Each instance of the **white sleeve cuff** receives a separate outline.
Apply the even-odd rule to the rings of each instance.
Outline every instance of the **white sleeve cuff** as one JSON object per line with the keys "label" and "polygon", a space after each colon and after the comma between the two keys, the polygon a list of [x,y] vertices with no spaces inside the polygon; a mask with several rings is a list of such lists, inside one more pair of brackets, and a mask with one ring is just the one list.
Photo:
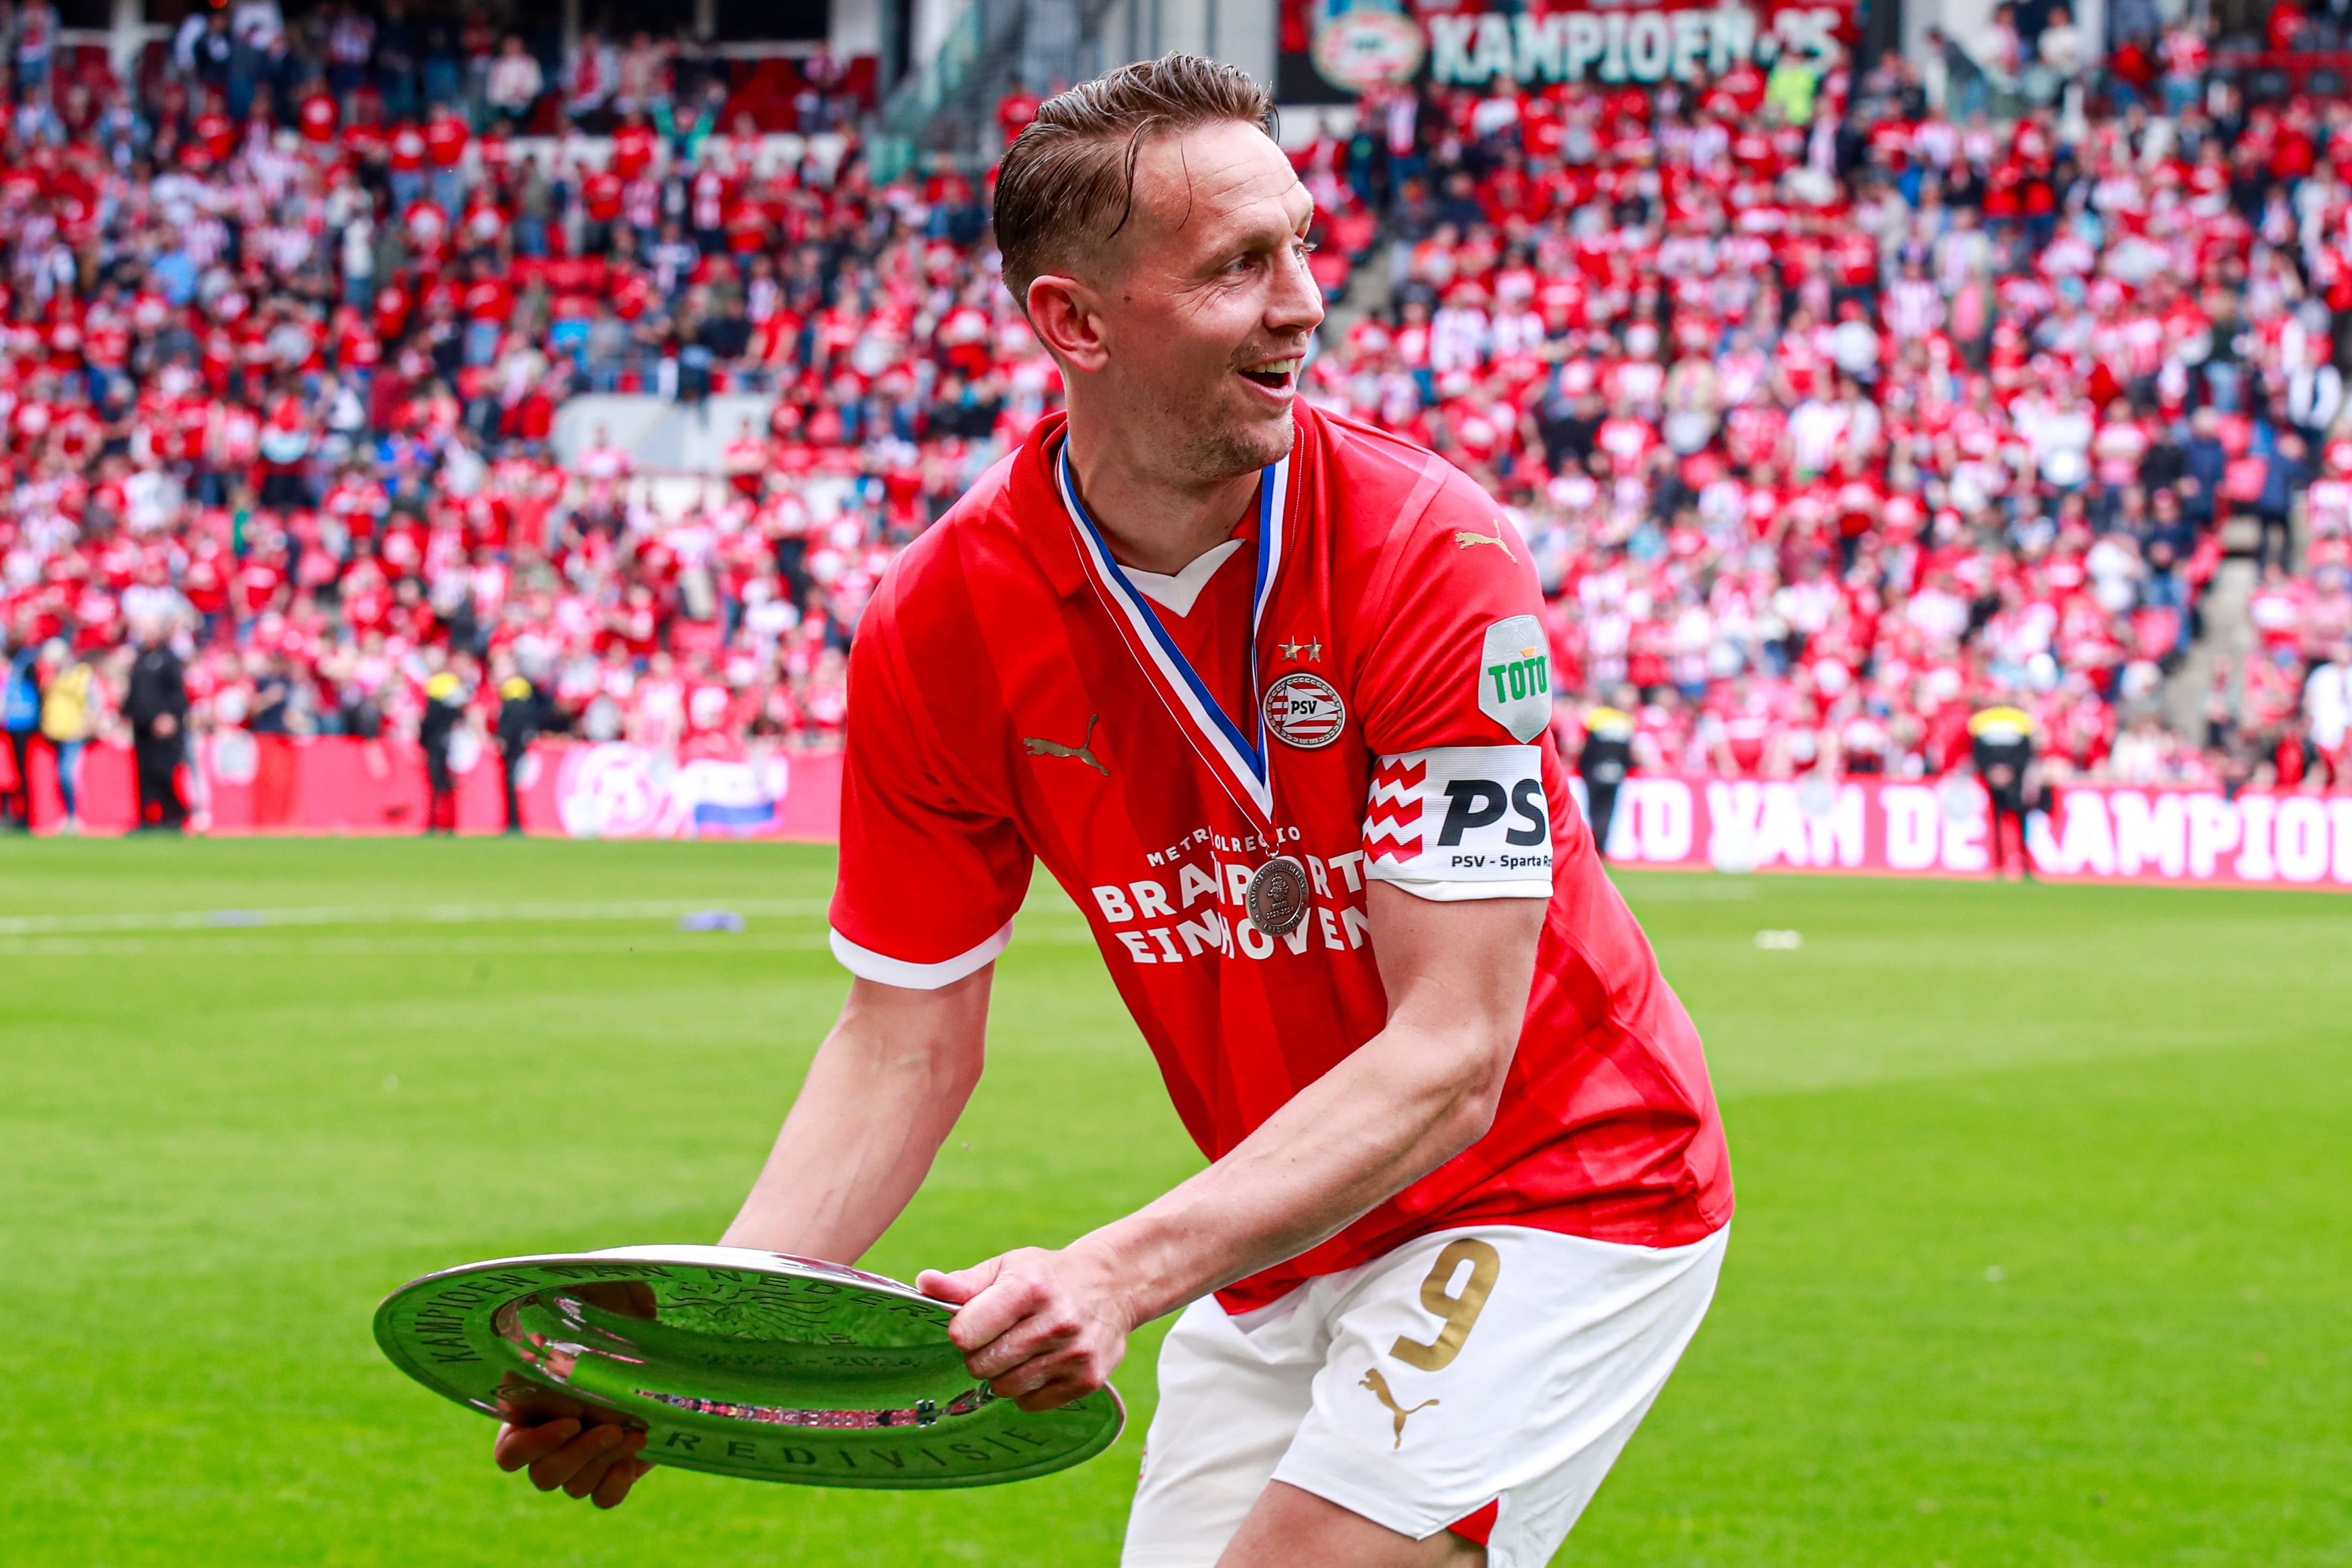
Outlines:
{"label": "white sleeve cuff", "polygon": [[1554,890],[1549,879],[1493,880],[1489,881],[1416,879],[1400,875],[1395,868],[1375,865],[1367,869],[1369,878],[1387,882],[1400,890],[1432,902],[1454,902],[1507,898],[1550,898]]}
{"label": "white sleeve cuff", "polygon": [[1008,947],[1013,925],[1010,920],[994,934],[964,953],[939,963],[919,964],[893,958],[852,943],[836,929],[830,932],[830,946],[838,962],[856,977],[908,989],[934,990],[957,982],[991,963]]}

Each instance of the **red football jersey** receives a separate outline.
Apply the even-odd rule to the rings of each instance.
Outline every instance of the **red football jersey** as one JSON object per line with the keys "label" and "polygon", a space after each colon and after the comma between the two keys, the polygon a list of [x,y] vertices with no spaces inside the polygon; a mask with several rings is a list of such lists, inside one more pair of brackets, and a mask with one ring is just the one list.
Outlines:
{"label": "red football jersey", "polygon": [[[1055,482],[1064,418],[1051,415],[893,565],[854,643],[834,949],[852,971],[884,983],[936,988],[974,971],[1003,951],[1038,859],[1080,905],[1191,1135],[1213,1161],[1385,1026],[1388,1004],[1370,943],[1366,883],[1380,878],[1429,899],[1543,896],[1549,902],[1525,1027],[1492,1129],[1479,1142],[1312,1250],[1218,1292],[1232,1312],[1269,1303],[1304,1279],[1352,1267],[1438,1228],[1500,1222],[1653,1247],[1698,1240],[1728,1221],[1733,1201],[1722,1134],[1696,1033],[1596,856],[1553,745],[1540,590],[1525,548],[1486,496],[1443,458],[1300,404],[1297,445],[1206,580],[1089,577],[1082,532]],[[1166,636],[1229,721],[1223,734],[1269,769],[1279,849],[1304,861],[1312,883],[1306,920],[1284,936],[1260,930],[1245,915],[1245,883],[1270,852],[1196,739],[1131,646],[1139,580]]]}

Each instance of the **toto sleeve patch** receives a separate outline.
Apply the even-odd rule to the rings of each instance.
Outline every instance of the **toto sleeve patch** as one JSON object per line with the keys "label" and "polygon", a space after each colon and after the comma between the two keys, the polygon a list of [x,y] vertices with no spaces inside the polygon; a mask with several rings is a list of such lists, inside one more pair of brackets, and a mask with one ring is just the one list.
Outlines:
{"label": "toto sleeve patch", "polygon": [[1477,675],[1478,707],[1522,744],[1534,741],[1549,727],[1552,711],[1547,639],[1539,620],[1528,613],[1496,622],[1486,630]]}

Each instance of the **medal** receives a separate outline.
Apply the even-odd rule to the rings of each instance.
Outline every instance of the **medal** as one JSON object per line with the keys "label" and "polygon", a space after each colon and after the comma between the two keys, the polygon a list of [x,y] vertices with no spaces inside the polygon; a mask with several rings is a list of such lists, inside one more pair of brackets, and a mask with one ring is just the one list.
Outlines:
{"label": "medal", "polygon": [[[1124,641],[1185,737],[1257,831],[1257,843],[1272,857],[1254,869],[1244,886],[1244,905],[1250,923],[1271,936],[1286,936],[1304,922],[1309,887],[1302,862],[1277,851],[1283,837],[1274,819],[1267,709],[1276,708],[1277,730],[1290,744],[1310,749],[1330,743],[1344,720],[1336,692],[1315,677],[1293,674],[1253,705],[1254,731],[1245,731],[1220,706],[1153,609],[1110,553],[1104,537],[1078,498],[1066,441],[1056,461],[1056,482],[1076,529],[1080,557]],[[1284,557],[1289,461],[1286,458],[1262,470],[1248,664],[1249,690],[1258,692],[1257,633]],[[1328,694],[1328,707],[1316,701]]]}
{"label": "medal", "polygon": [[1256,868],[1245,885],[1244,904],[1250,919],[1259,929],[1272,936],[1286,936],[1297,928],[1304,919],[1307,904],[1307,879],[1299,860],[1288,855],[1278,855]]}

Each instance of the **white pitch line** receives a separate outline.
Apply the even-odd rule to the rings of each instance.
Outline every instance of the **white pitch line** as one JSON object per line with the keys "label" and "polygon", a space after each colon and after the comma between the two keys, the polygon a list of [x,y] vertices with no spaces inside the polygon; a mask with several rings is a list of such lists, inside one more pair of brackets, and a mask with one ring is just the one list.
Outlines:
{"label": "white pitch line", "polygon": [[747,916],[792,917],[823,916],[829,904],[823,900],[754,900],[726,901],[551,902],[414,905],[343,905],[0,917],[0,936],[180,930],[234,930],[257,927],[351,925],[519,923],[535,922],[667,920],[708,909],[722,909]]}
{"label": "white pitch line", "polygon": [[[642,951],[648,955],[800,951],[828,952],[829,938],[817,935],[735,935],[723,937],[664,932],[632,937],[428,937],[320,936],[305,938],[247,937],[238,942],[234,950],[240,956],[351,956],[385,954],[481,956],[535,954],[618,954]],[[187,954],[198,950],[142,936],[0,936],[0,956],[128,956],[156,954]],[[1016,936],[1013,950],[1037,946],[1093,946],[1092,935],[1083,927],[1039,928],[1024,925]]]}
{"label": "white pitch line", "polygon": [[[716,940],[664,932],[632,937],[531,937],[334,936],[289,937],[253,936],[240,939],[232,949],[237,956],[300,956],[562,954],[718,951],[721,946]],[[0,956],[95,957],[159,955],[185,956],[219,950],[192,946],[166,936],[51,936],[23,937],[0,936]],[[731,936],[724,942],[724,952],[823,950],[828,946],[824,937]]]}
{"label": "white pitch line", "polygon": [[[722,910],[750,917],[818,917],[830,913],[826,899],[751,899],[727,901],[553,901],[415,905],[348,905],[224,908],[161,912],[0,916],[0,937],[176,930],[234,930],[257,927],[349,925],[519,923],[534,922],[665,920],[707,910]],[[1039,877],[1033,882],[1022,911],[1028,915],[1078,914],[1076,907],[1050,878]]]}

